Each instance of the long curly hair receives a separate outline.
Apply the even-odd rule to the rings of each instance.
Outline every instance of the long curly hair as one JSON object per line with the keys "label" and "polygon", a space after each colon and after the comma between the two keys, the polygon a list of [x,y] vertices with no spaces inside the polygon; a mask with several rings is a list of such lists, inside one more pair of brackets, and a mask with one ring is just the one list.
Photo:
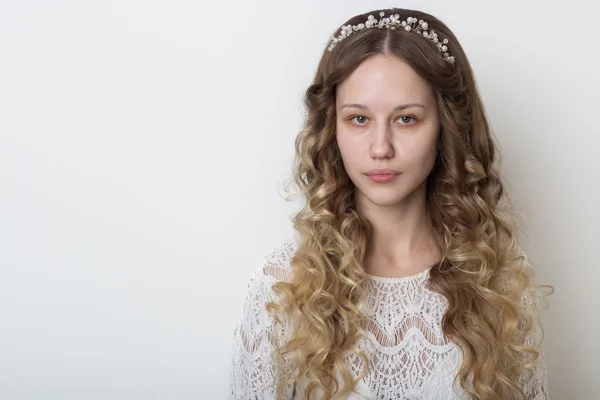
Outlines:
{"label": "long curly hair", "polygon": [[[324,50],[312,83],[305,92],[304,102],[307,113],[303,127],[296,139],[293,183],[305,201],[292,219],[300,244],[290,262],[294,272],[290,280],[276,283],[273,288],[278,300],[267,304],[267,311],[283,326],[289,320],[290,338],[278,344],[274,356],[279,370],[287,362],[296,371],[278,384],[278,394],[286,386],[301,381],[305,383],[305,400],[321,392],[319,399],[346,399],[356,383],[366,375],[369,363],[366,355],[355,344],[363,332],[365,320],[358,307],[363,298],[368,277],[363,266],[372,237],[372,228],[368,220],[356,212],[355,189],[344,168],[336,141],[336,87],[348,77],[361,62],[377,54],[393,55],[407,63],[434,89],[441,123],[439,156],[427,181],[427,206],[443,259],[430,270],[429,287],[446,297],[449,304],[443,318],[442,329],[447,338],[461,346],[463,363],[457,375],[463,388],[475,399],[504,399],[516,392],[525,397],[517,384],[517,377],[531,366],[524,362],[523,354],[539,358],[538,349],[524,345],[525,336],[534,327],[534,313],[520,306],[524,291],[536,288],[534,269],[517,243],[518,228],[517,215],[506,193],[499,171],[496,148],[469,62],[457,39],[447,26],[432,15],[419,11],[396,8],[372,11],[352,17],[343,25],[363,23],[370,14],[378,16],[380,11],[423,19],[442,38],[448,38],[455,64],[445,61],[433,42],[401,29],[372,29],[349,36],[331,52]],[[354,351],[366,362],[362,373],[356,380],[344,363],[344,353]],[[342,385],[336,379],[336,368],[342,378]],[[467,384],[469,375],[472,379],[473,392]]]}

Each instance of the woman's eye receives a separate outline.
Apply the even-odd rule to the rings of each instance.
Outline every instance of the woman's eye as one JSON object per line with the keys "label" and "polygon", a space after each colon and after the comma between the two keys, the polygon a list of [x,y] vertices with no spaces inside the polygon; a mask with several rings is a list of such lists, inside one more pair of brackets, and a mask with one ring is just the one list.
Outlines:
{"label": "woman's eye", "polygon": [[[366,120],[366,117],[362,116],[354,116],[350,118],[352,119],[351,120],[359,119]],[[363,125],[364,123],[357,120],[358,124],[359,125]]]}

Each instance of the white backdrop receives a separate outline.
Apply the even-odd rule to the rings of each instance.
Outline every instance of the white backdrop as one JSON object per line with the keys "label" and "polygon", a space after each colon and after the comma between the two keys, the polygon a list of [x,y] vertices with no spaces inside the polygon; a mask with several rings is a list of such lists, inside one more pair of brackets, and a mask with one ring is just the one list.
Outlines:
{"label": "white backdrop", "polygon": [[476,1],[334,1],[149,1],[1,0],[0,5],[0,381],[0,399],[226,399],[233,328],[241,310],[250,271],[270,249],[292,236],[290,217],[295,208],[279,196],[291,167],[294,138],[301,126],[303,92],[309,84],[326,40],[349,16],[378,7],[402,6],[430,12],[449,24],[467,51],[504,158],[502,166],[511,196],[526,216],[528,234],[523,243],[538,271],[538,281],[556,286],[549,309],[543,313],[552,399],[593,399],[599,394],[599,262],[594,252],[598,248],[600,160],[598,31],[594,28],[599,7],[586,0],[486,2]]}

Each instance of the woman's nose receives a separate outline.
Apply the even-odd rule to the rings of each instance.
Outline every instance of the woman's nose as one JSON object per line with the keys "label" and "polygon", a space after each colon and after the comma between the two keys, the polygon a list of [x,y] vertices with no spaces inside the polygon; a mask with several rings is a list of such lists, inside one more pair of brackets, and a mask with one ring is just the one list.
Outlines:
{"label": "woman's nose", "polygon": [[372,138],[370,146],[370,154],[372,158],[388,158],[393,156],[393,146],[392,141],[391,128],[387,126],[382,126],[380,127],[374,127],[372,134]]}

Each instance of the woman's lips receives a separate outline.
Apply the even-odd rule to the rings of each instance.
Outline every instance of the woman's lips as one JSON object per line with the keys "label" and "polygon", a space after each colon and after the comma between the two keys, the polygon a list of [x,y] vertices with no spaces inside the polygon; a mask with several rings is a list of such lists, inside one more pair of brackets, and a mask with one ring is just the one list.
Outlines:
{"label": "woman's lips", "polygon": [[375,182],[380,183],[387,183],[392,181],[396,179],[399,175],[400,174],[370,174],[372,175],[367,175],[368,178]]}

